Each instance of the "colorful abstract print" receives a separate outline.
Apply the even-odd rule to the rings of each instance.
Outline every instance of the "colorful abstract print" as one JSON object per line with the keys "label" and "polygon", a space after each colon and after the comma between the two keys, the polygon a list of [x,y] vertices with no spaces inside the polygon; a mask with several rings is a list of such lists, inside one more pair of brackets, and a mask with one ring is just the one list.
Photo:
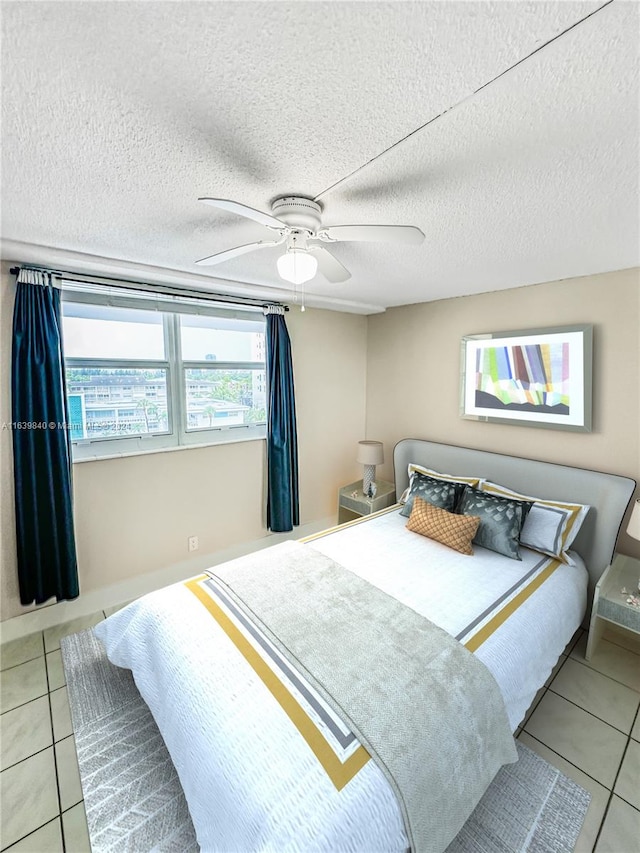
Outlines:
{"label": "colorful abstract print", "polygon": [[506,408],[525,411],[550,412],[555,414],[570,415],[569,386],[569,342],[560,343],[485,347],[476,352],[476,406],[497,409]]}

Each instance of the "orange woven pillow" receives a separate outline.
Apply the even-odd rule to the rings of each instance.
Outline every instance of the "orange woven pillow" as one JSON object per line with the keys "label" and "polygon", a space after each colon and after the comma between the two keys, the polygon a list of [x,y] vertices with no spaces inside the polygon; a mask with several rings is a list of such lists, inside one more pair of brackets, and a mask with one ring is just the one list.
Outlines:
{"label": "orange woven pillow", "polygon": [[472,555],[473,551],[471,543],[477,531],[480,521],[479,516],[465,516],[452,513],[430,504],[416,495],[413,506],[406,528],[412,531],[441,543],[463,554]]}

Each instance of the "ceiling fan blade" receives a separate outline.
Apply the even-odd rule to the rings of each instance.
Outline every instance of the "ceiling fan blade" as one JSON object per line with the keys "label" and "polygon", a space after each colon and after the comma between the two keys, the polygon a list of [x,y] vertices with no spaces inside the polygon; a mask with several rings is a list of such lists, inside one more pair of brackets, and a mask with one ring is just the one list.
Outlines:
{"label": "ceiling fan blade", "polygon": [[315,245],[309,247],[318,261],[318,268],[322,275],[331,283],[337,283],[345,281],[351,277],[351,273],[345,268],[341,262],[337,260],[333,254],[323,247]]}
{"label": "ceiling fan blade", "polygon": [[331,241],[351,241],[392,242],[406,244],[419,244],[425,239],[425,235],[418,227],[412,226],[388,225],[345,225],[341,226],[333,226],[321,229],[319,233],[320,239],[324,235]]}
{"label": "ceiling fan blade", "polygon": [[198,265],[204,266],[217,264],[245,254],[258,249],[274,247],[282,244],[285,239],[274,241],[260,241],[240,246],[211,255],[195,262]]}
{"label": "ceiling fan blade", "polygon": [[271,215],[255,209],[241,203],[231,200],[202,197],[197,200],[223,210],[229,211],[253,220],[267,227],[281,229],[287,227],[285,223],[279,220]]}

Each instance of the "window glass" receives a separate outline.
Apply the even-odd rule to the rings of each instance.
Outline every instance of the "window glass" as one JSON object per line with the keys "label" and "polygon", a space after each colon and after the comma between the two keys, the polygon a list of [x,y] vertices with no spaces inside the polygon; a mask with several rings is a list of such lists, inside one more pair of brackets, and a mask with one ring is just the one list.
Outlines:
{"label": "window glass", "polygon": [[221,317],[194,315],[180,315],[182,359],[186,361],[237,361],[242,362],[265,361],[264,321],[237,320]]}
{"label": "window glass", "polygon": [[165,356],[163,317],[162,313],[134,309],[116,308],[78,303],[65,302],[63,304],[63,327],[65,354],[67,358],[150,360],[163,360]]}
{"label": "window glass", "polygon": [[266,423],[266,379],[264,369],[246,370],[206,369],[185,369],[185,388],[187,423],[187,430],[197,430],[217,428],[227,426]]}
{"label": "window glass", "polygon": [[127,436],[163,433],[169,432],[167,397],[167,370],[145,370],[132,368],[112,369],[71,367],[67,365],[66,374],[70,429],[72,440],[99,438],[122,438]]}
{"label": "window glass", "polygon": [[75,302],[63,297],[63,329],[70,433],[75,460],[197,444],[265,438],[266,411],[265,324],[262,315],[248,311],[246,315],[184,314],[174,311],[155,310],[153,301],[141,301],[139,309],[127,298],[104,305],[98,293],[96,301]]}

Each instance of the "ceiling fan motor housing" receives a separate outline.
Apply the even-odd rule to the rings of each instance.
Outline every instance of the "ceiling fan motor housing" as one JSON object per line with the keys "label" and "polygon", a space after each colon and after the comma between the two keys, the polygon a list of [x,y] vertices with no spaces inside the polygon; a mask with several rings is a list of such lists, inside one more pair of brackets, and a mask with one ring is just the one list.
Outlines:
{"label": "ceiling fan motor housing", "polygon": [[286,196],[276,199],[271,205],[271,214],[291,227],[303,229],[314,232],[321,226],[321,216],[322,208],[318,203],[309,198],[294,196]]}

